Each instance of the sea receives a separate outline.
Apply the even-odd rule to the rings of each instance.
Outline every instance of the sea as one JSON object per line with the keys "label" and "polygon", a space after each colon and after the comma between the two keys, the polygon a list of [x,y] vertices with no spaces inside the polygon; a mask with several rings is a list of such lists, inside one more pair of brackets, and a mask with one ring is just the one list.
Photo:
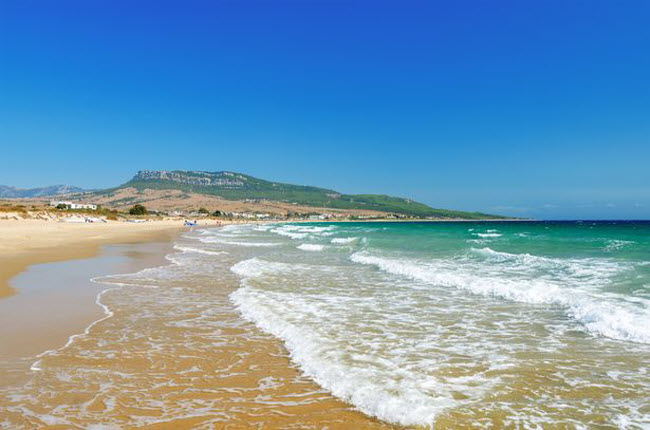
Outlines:
{"label": "sea", "polygon": [[[229,422],[246,405],[260,409],[250,416],[296,412],[289,426],[300,427],[300,414],[330,396],[376,422],[395,427],[452,428],[650,428],[650,222],[620,221],[502,221],[498,222],[384,222],[237,224],[185,233],[175,241],[168,265],[94,280],[108,286],[98,299],[107,316],[57,350],[45,352],[31,366],[36,375],[24,388],[5,393],[9,411],[29,423],[82,426],[90,422],[116,426],[153,424],[177,418],[195,418],[196,429]],[[264,341],[280,345],[276,354],[258,346]],[[284,361],[297,373],[278,375]],[[345,414],[332,426],[345,429]],[[264,362],[278,365],[264,371]],[[272,390],[285,389],[279,398]]]}
{"label": "sea", "polygon": [[407,425],[430,425],[443,418],[447,422],[487,424],[503,418],[503,424],[534,426],[563,423],[578,426],[608,425],[650,427],[650,223],[646,222],[485,222],[359,223],[235,226],[205,232],[196,239],[201,249],[247,249],[246,255],[230,269],[241,277],[240,288],[229,296],[244,317],[283,341],[302,371],[327,390],[366,413],[392,423]]}

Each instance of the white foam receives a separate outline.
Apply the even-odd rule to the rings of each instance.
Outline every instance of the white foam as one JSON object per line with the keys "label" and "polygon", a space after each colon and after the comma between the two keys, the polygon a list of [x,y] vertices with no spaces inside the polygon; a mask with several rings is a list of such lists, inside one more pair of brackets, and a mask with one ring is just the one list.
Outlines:
{"label": "white foam", "polygon": [[356,237],[347,237],[343,238],[333,238],[331,241],[332,244],[350,244],[355,242],[359,239]]}
{"label": "white foam", "polygon": [[199,248],[176,244],[173,248],[182,252],[191,252],[204,254],[209,255],[223,255],[228,253],[225,251],[214,251],[206,249]]}
{"label": "white foam", "polygon": [[216,238],[207,238],[205,239],[201,239],[202,242],[207,243],[219,243],[228,245],[248,247],[268,247],[281,246],[281,243],[263,242],[250,242],[238,241],[224,240]]}
{"label": "white foam", "polygon": [[[428,349],[427,342],[411,344],[402,336],[387,332],[380,335],[359,331],[354,321],[358,312],[366,308],[373,312],[380,307],[387,330],[392,321],[399,324],[404,318],[402,312],[389,306],[376,306],[382,302],[371,296],[344,293],[349,290],[345,281],[341,284],[342,292],[316,289],[309,285],[309,279],[316,279],[315,285],[321,285],[319,274],[331,279],[332,267],[273,262],[256,257],[236,263],[231,270],[243,278],[240,288],[231,294],[230,298],[244,318],[253,322],[263,330],[283,340],[293,360],[307,376],[337,397],[351,403],[364,413],[394,423],[405,425],[431,425],[440,412],[459,403],[454,397],[454,393],[463,392],[471,402],[482,396],[499,378],[488,379],[476,375],[445,381],[432,372],[430,367],[413,361],[409,353]],[[372,347],[375,341],[409,349],[400,353],[393,347],[388,355]],[[299,281],[300,287],[296,290],[289,286],[291,279]],[[423,330],[432,339],[438,338],[434,330]],[[279,284],[275,278],[278,274],[284,278]],[[341,273],[342,268],[336,268],[335,273]]]}
{"label": "white foam", "polygon": [[271,231],[280,235],[288,237],[292,239],[303,239],[309,236],[309,233],[303,232],[297,232],[293,231],[290,229],[285,229],[280,228],[272,230]]}
{"label": "white foam", "polygon": [[[408,370],[398,364],[400,356],[391,360],[377,356],[353,355],[354,362],[349,362],[349,353],[337,344],[338,338],[333,339],[301,323],[301,317],[316,315],[325,318],[324,311],[313,303],[306,302],[297,295],[288,297],[258,290],[250,286],[244,281],[243,286],[231,294],[230,298],[244,318],[253,322],[263,330],[283,340],[293,361],[298,364],[303,373],[337,397],[353,404],[364,413],[394,423],[405,425],[430,425],[438,413],[456,403],[446,386],[431,376],[425,377],[422,373]],[[321,321],[321,327],[329,326],[326,319]],[[477,388],[474,392],[478,394],[482,391]],[[289,302],[294,306],[287,308]],[[341,335],[342,340],[348,336]],[[460,389],[460,385],[453,388]]]}
{"label": "white foam", "polygon": [[331,232],[337,227],[331,226],[314,226],[302,225],[286,224],[270,230],[270,231],[279,235],[285,236],[295,240],[304,239],[310,236],[317,236],[321,235],[326,236],[333,233]]}
{"label": "white foam", "polygon": [[627,247],[634,244],[636,242],[631,241],[621,240],[608,240],[607,244],[604,249],[607,252],[612,252],[617,251],[622,248]]}
{"label": "white foam", "polygon": [[493,238],[500,237],[503,235],[498,233],[492,232],[488,232],[486,233],[471,233],[479,237],[484,238]]}
{"label": "white foam", "polygon": [[[452,287],[469,291],[475,294],[498,297],[521,303],[558,305],[565,308],[567,314],[585,327],[590,333],[615,339],[650,344],[650,301],[641,299],[642,303],[628,301],[624,296],[614,296],[601,293],[602,287],[624,268],[619,263],[595,259],[575,260],[558,260],[526,254],[512,254],[494,251],[488,247],[473,251],[488,258],[483,262],[469,259],[420,261],[403,258],[388,258],[363,252],[354,253],[350,258],[354,262],[375,266],[386,272],[435,285]],[[551,275],[541,275],[540,267]]]}
{"label": "white foam", "polygon": [[297,264],[292,264],[268,261],[256,257],[250,259],[244,260],[237,263],[230,268],[232,272],[240,276],[247,278],[257,277],[269,274],[276,274],[309,268],[308,266]]}
{"label": "white foam", "polygon": [[306,251],[321,251],[325,248],[324,245],[316,244],[305,244],[307,243],[297,246],[297,248]]}

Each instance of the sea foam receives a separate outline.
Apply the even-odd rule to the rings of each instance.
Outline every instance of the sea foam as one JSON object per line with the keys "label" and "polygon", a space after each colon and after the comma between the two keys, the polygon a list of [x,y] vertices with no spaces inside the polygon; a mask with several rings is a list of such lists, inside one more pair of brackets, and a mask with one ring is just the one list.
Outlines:
{"label": "sea foam", "polygon": [[622,264],[600,259],[562,260],[523,254],[513,254],[495,251],[489,248],[473,249],[474,253],[484,257],[483,261],[468,258],[452,260],[433,260],[423,261],[404,258],[393,258],[376,255],[363,251],[350,255],[353,262],[374,266],[389,273],[436,285],[458,288],[479,295],[492,296],[523,303],[557,305],[564,308],[567,315],[573,318],[593,334],[621,340],[650,344],[650,300],[640,304],[599,292],[601,286],[626,267]]}
{"label": "sea foam", "polygon": [[306,251],[322,251],[325,247],[324,245],[316,244],[309,244],[305,243],[298,246],[296,247],[299,249]]}
{"label": "sea foam", "polygon": [[355,242],[359,239],[356,237],[346,237],[342,238],[333,238],[331,241],[332,244],[350,244]]}
{"label": "sea foam", "polygon": [[[253,322],[263,330],[283,340],[294,362],[298,364],[303,373],[337,397],[351,403],[365,413],[387,421],[404,425],[430,425],[441,411],[458,403],[450,391],[451,385],[423,372],[420,367],[408,365],[407,357],[396,355],[392,357],[353,351],[339,343],[354,339],[354,328],[338,329],[338,317],[348,318],[346,307],[372,299],[345,297],[338,295],[317,295],[312,297],[299,293],[290,293],[255,287],[250,281],[257,280],[262,282],[268,277],[279,273],[292,274],[301,269],[306,273],[313,273],[319,269],[314,266],[289,265],[254,258],[235,264],[230,270],[243,277],[242,286],[229,296],[244,318]],[[483,393],[481,376],[463,381],[459,379],[454,387],[457,393],[466,389],[469,397]],[[378,337],[381,342],[400,342],[393,337]],[[365,347],[372,346],[371,342],[366,340],[361,342]],[[330,335],[332,331],[338,332],[335,338]]]}
{"label": "sea foam", "polygon": [[190,252],[203,254],[210,255],[223,255],[228,253],[225,251],[216,251],[188,246],[176,244],[175,246],[174,244],[174,249],[175,249],[182,252]]}

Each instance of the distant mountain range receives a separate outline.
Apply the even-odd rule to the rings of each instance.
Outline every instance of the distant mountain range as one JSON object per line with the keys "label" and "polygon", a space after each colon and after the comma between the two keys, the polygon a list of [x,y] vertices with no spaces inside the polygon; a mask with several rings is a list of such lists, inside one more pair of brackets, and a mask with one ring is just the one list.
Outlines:
{"label": "distant mountain range", "polygon": [[30,188],[20,188],[9,186],[0,185],[0,198],[24,198],[43,197],[84,192],[84,189],[77,187],[65,185],[56,185],[44,187]]}
{"label": "distant mountain range", "polygon": [[373,210],[419,217],[469,219],[498,219],[504,217],[481,213],[432,208],[424,204],[405,198],[371,194],[344,194],[333,190],[310,186],[295,185],[264,180],[240,173],[225,171],[212,172],[175,170],[171,171],[159,171],[141,170],[131,180],[118,187],[96,192],[100,194],[106,194],[125,188],[164,190],[181,190],[185,192],[218,196],[230,200],[261,200],[276,201],[324,208]]}
{"label": "distant mountain range", "polygon": [[85,199],[99,199],[109,197],[105,204],[116,204],[119,200],[112,202],[110,197],[120,190],[135,189],[138,194],[121,200],[127,200],[132,204],[147,201],[138,197],[143,190],[175,190],[196,195],[216,196],[226,200],[254,202],[266,201],[322,208],[349,210],[366,210],[405,215],[422,218],[463,219],[502,219],[506,217],[476,212],[471,212],[434,208],[406,198],[374,194],[344,194],[334,190],[310,186],[296,185],[264,180],[240,173],[225,171],[212,172],[176,170],[172,171],[156,170],[141,170],[129,181],[117,187],[103,190],[89,191],[75,186],[59,185],[27,189],[0,185],[0,198],[38,198],[86,192]]}

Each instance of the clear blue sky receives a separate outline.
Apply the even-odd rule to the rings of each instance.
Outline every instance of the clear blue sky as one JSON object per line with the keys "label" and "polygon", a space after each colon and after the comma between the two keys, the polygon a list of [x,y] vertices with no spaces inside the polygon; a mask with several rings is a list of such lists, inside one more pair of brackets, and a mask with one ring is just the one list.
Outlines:
{"label": "clear blue sky", "polygon": [[316,185],[351,193],[370,192],[407,196],[434,206],[546,218],[650,218],[650,2],[646,1],[316,1],[69,1],[0,1],[0,183],[25,187],[63,183],[90,188],[114,186],[129,179],[138,169],[234,170],[277,181]]}

